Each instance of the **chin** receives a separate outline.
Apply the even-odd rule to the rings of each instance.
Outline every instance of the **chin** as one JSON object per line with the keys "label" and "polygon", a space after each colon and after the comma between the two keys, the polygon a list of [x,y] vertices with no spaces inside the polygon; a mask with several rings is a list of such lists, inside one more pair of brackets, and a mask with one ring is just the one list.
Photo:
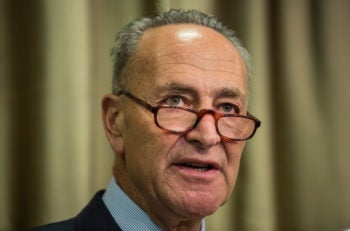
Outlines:
{"label": "chin", "polygon": [[214,213],[218,210],[220,206],[216,206],[200,205],[202,206],[197,206],[184,209],[181,215],[183,215],[189,218],[196,219],[201,219]]}
{"label": "chin", "polygon": [[182,214],[187,214],[188,217],[198,218],[202,218],[212,214],[215,212],[225,203],[226,199],[223,199],[223,197],[216,197],[212,195],[199,195],[193,196],[193,195],[186,198],[182,207]]}

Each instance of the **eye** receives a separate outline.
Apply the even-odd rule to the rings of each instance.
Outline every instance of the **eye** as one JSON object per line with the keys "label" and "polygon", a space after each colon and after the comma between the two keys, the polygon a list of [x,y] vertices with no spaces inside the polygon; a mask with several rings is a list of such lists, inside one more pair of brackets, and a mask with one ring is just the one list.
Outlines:
{"label": "eye", "polygon": [[219,107],[220,111],[222,111],[224,113],[235,114],[239,114],[239,110],[240,111],[238,106],[230,103],[223,103],[225,104],[221,104]]}
{"label": "eye", "polygon": [[182,97],[178,95],[172,95],[174,96],[169,96],[169,97],[165,99],[164,103],[167,105],[172,106],[184,106],[184,101]]}

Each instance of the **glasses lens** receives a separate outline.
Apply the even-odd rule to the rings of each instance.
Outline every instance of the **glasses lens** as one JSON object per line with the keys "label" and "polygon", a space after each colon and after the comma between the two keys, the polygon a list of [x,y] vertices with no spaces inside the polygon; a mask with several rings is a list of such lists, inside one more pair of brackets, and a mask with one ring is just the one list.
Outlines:
{"label": "glasses lens", "polygon": [[188,130],[191,129],[195,122],[197,118],[196,114],[192,112],[183,109],[177,108],[160,108],[157,113],[157,119],[158,125],[164,129],[175,132],[183,132]]}
{"label": "glasses lens", "polygon": [[255,127],[255,122],[251,119],[243,117],[223,117],[218,120],[218,129],[221,135],[231,139],[246,139],[250,137],[254,131]]}

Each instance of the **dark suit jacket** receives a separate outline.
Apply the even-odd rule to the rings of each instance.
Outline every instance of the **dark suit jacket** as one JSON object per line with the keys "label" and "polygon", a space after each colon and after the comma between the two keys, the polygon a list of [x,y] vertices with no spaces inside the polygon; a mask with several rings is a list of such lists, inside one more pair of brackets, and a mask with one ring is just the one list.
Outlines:
{"label": "dark suit jacket", "polygon": [[96,193],[96,194],[86,207],[74,218],[67,220],[55,223],[50,224],[36,228],[35,228],[30,231],[122,231],[116,223],[113,218],[104,204],[102,200],[102,196],[105,191],[100,191]]}

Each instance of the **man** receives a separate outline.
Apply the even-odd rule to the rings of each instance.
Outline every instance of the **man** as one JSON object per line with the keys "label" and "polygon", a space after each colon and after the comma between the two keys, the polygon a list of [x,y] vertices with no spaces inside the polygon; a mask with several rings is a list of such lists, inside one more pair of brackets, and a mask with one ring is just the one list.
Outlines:
{"label": "man", "polygon": [[234,188],[242,153],[246,140],[252,137],[260,125],[260,121],[247,112],[248,92],[248,80],[250,72],[249,56],[231,30],[227,29],[215,18],[196,11],[171,10],[150,18],[144,18],[131,22],[118,35],[113,53],[114,62],[113,93],[105,96],[102,101],[103,121],[106,134],[115,155],[112,180],[106,191],[98,192],[86,208],[76,218],[42,227],[36,230],[201,230],[205,230],[204,218],[213,213],[226,202]]}

